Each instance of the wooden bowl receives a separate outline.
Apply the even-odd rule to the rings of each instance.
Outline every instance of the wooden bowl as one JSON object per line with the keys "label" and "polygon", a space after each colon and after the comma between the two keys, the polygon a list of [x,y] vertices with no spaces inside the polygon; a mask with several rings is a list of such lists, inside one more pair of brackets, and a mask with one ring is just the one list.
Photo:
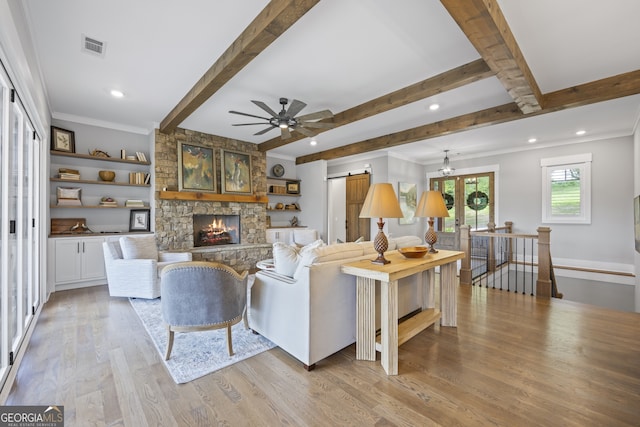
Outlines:
{"label": "wooden bowl", "polygon": [[415,247],[411,247],[401,248],[397,250],[405,257],[408,258],[421,258],[428,252],[428,248],[424,246],[416,246]]}
{"label": "wooden bowl", "polygon": [[110,182],[114,180],[116,175],[114,171],[104,170],[102,170],[98,172],[98,174],[101,180],[105,181]]}

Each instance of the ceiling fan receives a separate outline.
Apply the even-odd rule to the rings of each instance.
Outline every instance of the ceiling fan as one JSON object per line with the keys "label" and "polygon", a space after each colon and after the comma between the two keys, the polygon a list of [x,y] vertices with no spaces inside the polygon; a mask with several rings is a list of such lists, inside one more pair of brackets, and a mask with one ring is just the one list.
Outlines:
{"label": "ceiling fan", "polygon": [[269,126],[253,135],[261,135],[273,129],[280,128],[282,139],[287,139],[291,137],[291,131],[296,131],[301,133],[306,136],[313,137],[318,133],[310,129],[317,128],[323,128],[327,129],[335,127],[334,123],[318,122],[318,120],[333,118],[333,113],[329,110],[324,110],[296,117],[296,116],[307,104],[294,99],[288,108],[285,107],[290,101],[286,98],[280,98],[279,102],[282,106],[281,111],[277,113],[261,101],[252,100],[253,103],[271,115],[271,117],[263,117],[251,114],[235,111],[229,111],[229,113],[262,119],[267,122],[234,124],[232,126],[265,125]]}

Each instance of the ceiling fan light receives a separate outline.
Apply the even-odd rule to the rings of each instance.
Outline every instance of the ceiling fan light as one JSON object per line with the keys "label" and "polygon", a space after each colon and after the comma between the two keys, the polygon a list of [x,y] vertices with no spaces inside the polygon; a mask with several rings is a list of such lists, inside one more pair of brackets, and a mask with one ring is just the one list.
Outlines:
{"label": "ceiling fan light", "polygon": [[287,129],[289,126],[287,122],[283,121],[282,120],[279,124],[279,127],[282,129]]}

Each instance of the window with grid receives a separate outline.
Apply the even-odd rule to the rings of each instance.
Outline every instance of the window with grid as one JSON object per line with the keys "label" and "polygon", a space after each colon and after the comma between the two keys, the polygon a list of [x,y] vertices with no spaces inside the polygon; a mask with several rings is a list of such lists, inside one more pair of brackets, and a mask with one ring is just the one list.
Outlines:
{"label": "window with grid", "polygon": [[541,159],[542,175],[542,223],[561,223],[590,224],[590,214],[591,210],[590,201],[590,180],[591,153],[578,155],[545,159]]}

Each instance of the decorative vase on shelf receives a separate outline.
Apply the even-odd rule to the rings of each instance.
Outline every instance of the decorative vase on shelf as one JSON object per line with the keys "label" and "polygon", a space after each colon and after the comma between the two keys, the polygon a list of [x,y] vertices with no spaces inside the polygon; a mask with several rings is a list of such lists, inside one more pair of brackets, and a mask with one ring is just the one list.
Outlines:
{"label": "decorative vase on shelf", "polygon": [[104,170],[102,170],[98,172],[98,174],[101,180],[108,182],[110,182],[114,180],[116,175],[114,171]]}

